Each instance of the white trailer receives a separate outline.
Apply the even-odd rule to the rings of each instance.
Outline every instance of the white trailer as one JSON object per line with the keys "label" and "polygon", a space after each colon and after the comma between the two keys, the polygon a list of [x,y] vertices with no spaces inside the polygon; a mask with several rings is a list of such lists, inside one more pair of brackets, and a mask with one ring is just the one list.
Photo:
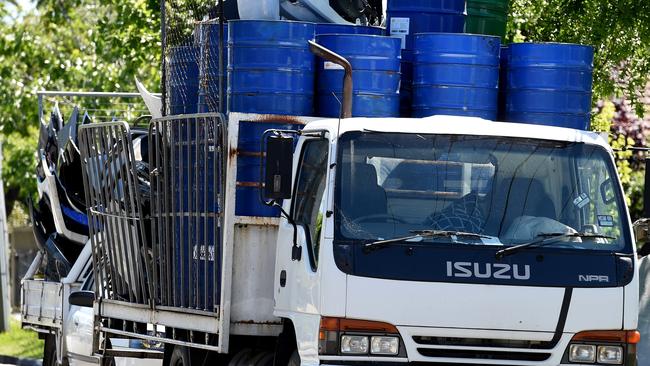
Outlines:
{"label": "white trailer", "polygon": [[[487,121],[468,117],[437,116],[423,119],[351,118],[336,120],[231,113],[226,124],[218,114],[168,117],[153,121],[150,131],[151,214],[145,214],[129,157],[128,125],[120,124],[83,126],[80,133],[91,224],[98,297],[94,304],[98,337],[116,335],[166,343],[164,364],[182,365],[227,362],[231,364],[352,365],[405,363],[521,365],[598,364],[635,364],[636,357],[639,280],[633,230],[609,145],[597,134],[563,128]],[[267,160],[258,185],[244,179],[239,170],[250,153],[240,138],[242,127],[268,123],[299,125],[300,133],[285,128],[258,134],[267,146],[251,156]],[[283,199],[283,218],[238,215],[238,187],[262,189],[268,198]],[[108,190],[92,192],[93,183],[111,176]],[[162,334],[145,331],[161,327],[167,330]],[[120,169],[99,162],[119,162]]]}

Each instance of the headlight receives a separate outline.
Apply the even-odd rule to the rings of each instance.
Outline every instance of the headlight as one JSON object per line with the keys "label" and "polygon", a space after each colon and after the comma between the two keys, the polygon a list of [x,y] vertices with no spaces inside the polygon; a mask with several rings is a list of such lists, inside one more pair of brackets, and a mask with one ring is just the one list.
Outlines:
{"label": "headlight", "polygon": [[606,364],[623,364],[623,348],[620,346],[598,346],[598,354],[597,358],[599,363]]}
{"label": "headlight", "polygon": [[577,363],[594,363],[596,359],[596,346],[592,345],[572,344],[569,351],[569,361]]}
{"label": "headlight", "polygon": [[371,354],[382,355],[397,355],[399,351],[399,337],[381,336],[373,336],[371,339]]}
{"label": "headlight", "polygon": [[365,356],[372,355],[378,357],[397,357],[406,358],[406,353],[402,340],[396,327],[390,324],[382,322],[340,318],[328,317],[322,317],[319,332],[319,355],[336,356]]}
{"label": "headlight", "polygon": [[341,352],[345,354],[368,354],[369,344],[368,337],[364,336],[350,335],[343,335],[341,338]]}

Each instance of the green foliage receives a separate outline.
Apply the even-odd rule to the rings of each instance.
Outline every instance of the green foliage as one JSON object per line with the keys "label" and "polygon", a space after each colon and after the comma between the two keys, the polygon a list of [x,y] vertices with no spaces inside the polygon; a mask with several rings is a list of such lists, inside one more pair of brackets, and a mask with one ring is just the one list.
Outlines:
{"label": "green foliage", "polygon": [[608,98],[613,95],[625,94],[632,103],[638,115],[644,115],[644,105],[640,103],[638,91],[645,89],[650,73],[650,1],[646,0],[512,0],[508,36],[508,41],[562,42],[588,44],[595,47],[594,74],[594,101]]}
{"label": "green foliage", "polygon": [[614,155],[618,172],[625,194],[626,201],[633,221],[643,217],[643,194],[645,169],[643,162],[644,154],[629,149],[633,147],[645,147],[647,142],[644,131],[648,131],[642,120],[630,113],[625,107],[625,102],[620,100],[613,102],[608,100],[599,103],[599,112],[593,117],[592,129],[598,132],[607,132],[609,136],[609,143],[615,151]]}
{"label": "green foliage", "polygon": [[[20,189],[18,199],[24,202],[35,190],[34,172],[38,115],[36,90],[119,91],[135,90],[133,80],[135,75],[149,85],[160,85],[160,34],[159,1],[150,0],[39,0],[35,9],[16,20],[6,17],[0,17],[0,135],[5,145],[5,160],[2,174],[5,179],[6,189]],[[0,1],[0,16],[6,7]]]}
{"label": "green foliage", "polygon": [[10,328],[8,332],[0,333],[0,355],[22,358],[26,358],[41,359],[43,356],[44,341],[38,339],[38,336],[36,332],[21,329],[18,321],[12,318],[10,320]]}

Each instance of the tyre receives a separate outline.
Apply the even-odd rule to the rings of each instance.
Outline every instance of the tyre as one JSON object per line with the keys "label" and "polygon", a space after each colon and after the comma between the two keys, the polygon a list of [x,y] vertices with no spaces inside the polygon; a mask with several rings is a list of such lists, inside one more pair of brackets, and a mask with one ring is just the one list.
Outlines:
{"label": "tyre", "polygon": [[227,366],[273,366],[273,358],[274,356],[272,352],[261,350],[244,349],[236,354],[231,360]]}
{"label": "tyre", "polygon": [[170,357],[169,366],[191,366],[191,362],[190,353],[187,347],[179,346],[175,346]]}
{"label": "tyre", "polygon": [[48,335],[45,340],[44,347],[44,351],[43,366],[58,366],[57,357],[56,344],[55,335]]}
{"label": "tyre", "polygon": [[294,350],[294,351],[291,356],[287,365],[288,366],[300,366],[301,362],[299,354],[297,350]]}

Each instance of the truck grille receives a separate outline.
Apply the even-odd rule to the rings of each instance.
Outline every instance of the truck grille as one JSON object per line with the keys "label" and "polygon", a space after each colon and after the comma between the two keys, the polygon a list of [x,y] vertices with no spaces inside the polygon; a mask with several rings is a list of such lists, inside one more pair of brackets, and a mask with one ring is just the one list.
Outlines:
{"label": "truck grille", "polygon": [[501,339],[468,338],[440,337],[414,336],[412,337],[414,342],[420,345],[453,346],[476,347],[507,348],[534,349],[551,349],[555,346],[552,342],[542,341],[513,340]]}
{"label": "truck grille", "polygon": [[506,360],[529,361],[543,361],[548,359],[552,355],[548,353],[518,352],[506,351],[467,350],[449,349],[439,349],[417,348],[418,352],[422,355],[427,357],[446,358],[480,359],[487,360]]}

